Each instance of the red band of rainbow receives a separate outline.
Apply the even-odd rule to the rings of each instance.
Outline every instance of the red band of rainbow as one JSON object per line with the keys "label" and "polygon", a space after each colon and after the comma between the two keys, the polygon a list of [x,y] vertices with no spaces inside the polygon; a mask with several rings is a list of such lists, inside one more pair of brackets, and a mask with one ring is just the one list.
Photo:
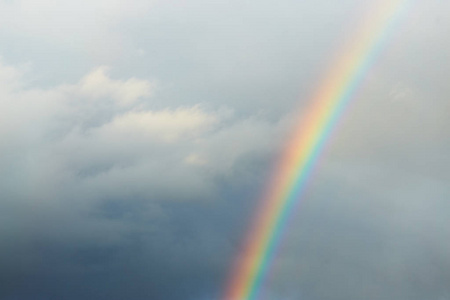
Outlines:
{"label": "red band of rainbow", "polygon": [[290,215],[301,199],[307,183],[324,147],[341,116],[348,105],[368,70],[375,62],[400,15],[406,8],[408,0],[380,0],[380,2],[350,44],[332,67],[315,95],[311,100],[312,105],[306,116],[294,130],[294,133],[281,157],[280,163],[270,185],[269,190],[250,230],[242,252],[232,272],[223,300],[253,300],[259,298],[263,283],[273,259]]}

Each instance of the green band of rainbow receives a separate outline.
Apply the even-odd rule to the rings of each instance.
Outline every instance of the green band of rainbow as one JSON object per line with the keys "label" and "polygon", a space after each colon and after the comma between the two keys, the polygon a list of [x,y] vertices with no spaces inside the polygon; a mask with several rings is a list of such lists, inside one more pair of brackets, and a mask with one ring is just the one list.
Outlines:
{"label": "green band of rainbow", "polygon": [[375,62],[400,16],[407,6],[408,0],[381,0],[376,8],[365,21],[364,25],[330,70],[315,96],[311,100],[312,106],[296,129],[283,154],[281,160],[263,203],[250,230],[241,255],[237,260],[224,295],[223,300],[251,300],[258,299],[264,279],[273,260],[291,213],[300,201],[315,166],[330,136],[368,70]]}

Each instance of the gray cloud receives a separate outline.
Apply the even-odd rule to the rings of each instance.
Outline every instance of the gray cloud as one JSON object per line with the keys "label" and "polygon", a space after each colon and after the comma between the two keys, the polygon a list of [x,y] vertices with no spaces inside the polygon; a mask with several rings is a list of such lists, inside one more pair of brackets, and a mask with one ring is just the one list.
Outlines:
{"label": "gray cloud", "polygon": [[[0,1],[0,55],[0,162],[0,299],[220,299],[229,270],[279,153],[295,122],[304,115],[304,108],[339,46],[352,34],[369,1],[286,1],[232,2],[190,1],[94,1],[75,2],[34,1]],[[449,62],[448,4],[441,1],[415,2],[393,34],[386,48],[371,69],[328,144],[303,202],[294,214],[270,276],[263,289],[268,299],[449,299],[450,253],[448,222],[450,128],[448,94]]]}
{"label": "gray cloud", "polygon": [[[287,122],[272,123],[263,117],[235,118],[229,109],[208,110],[200,105],[152,110],[150,101],[158,87],[154,82],[133,78],[125,80],[111,79],[104,68],[96,69],[74,84],[66,84],[43,90],[24,87],[21,70],[13,67],[1,66],[2,79],[2,133],[0,137],[2,153],[2,200],[0,204],[4,215],[0,237],[7,246],[2,251],[2,277],[6,281],[12,280],[1,297],[29,297],[33,295],[58,298],[70,293],[75,297],[121,297],[130,293],[137,298],[164,295],[176,299],[188,291],[194,295],[212,288],[202,285],[198,292],[192,284],[202,284],[221,277],[225,268],[223,258],[230,254],[228,217],[232,211],[226,201],[240,202],[244,199],[232,199],[230,189],[234,187],[238,192],[253,184],[256,175],[248,167],[271,156],[276,149]],[[114,280],[123,280],[131,288],[119,291],[112,287],[102,296],[102,290]],[[61,291],[52,289],[57,274],[62,274]],[[134,274],[129,278],[111,276],[127,269]],[[170,282],[184,280],[179,291],[172,291]],[[220,207],[225,205],[229,210],[220,216]],[[219,219],[209,218],[208,214],[217,215]]]}

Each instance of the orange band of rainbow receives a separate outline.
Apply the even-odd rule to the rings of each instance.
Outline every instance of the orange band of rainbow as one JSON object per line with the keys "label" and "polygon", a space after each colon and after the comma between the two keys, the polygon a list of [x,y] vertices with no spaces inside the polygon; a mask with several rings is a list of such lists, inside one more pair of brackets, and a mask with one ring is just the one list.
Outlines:
{"label": "orange band of rainbow", "polygon": [[222,300],[253,300],[259,298],[263,283],[274,257],[291,212],[298,204],[313,170],[328,139],[355,92],[360,85],[364,76],[373,64],[380,53],[392,29],[409,1],[405,0],[381,0],[381,4],[377,5],[376,11],[372,13],[350,44],[332,67],[315,95],[311,100],[312,105],[305,118],[299,123],[282,156],[276,172],[270,184],[269,190],[250,230],[242,252],[237,260]]}

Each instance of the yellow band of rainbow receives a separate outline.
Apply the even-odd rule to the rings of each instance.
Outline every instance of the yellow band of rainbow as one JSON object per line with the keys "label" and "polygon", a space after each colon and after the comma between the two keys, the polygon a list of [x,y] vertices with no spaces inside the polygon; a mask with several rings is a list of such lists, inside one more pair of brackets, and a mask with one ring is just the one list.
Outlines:
{"label": "yellow band of rainbow", "polygon": [[306,185],[325,145],[343,112],[347,107],[355,92],[360,85],[369,68],[374,64],[395,24],[410,1],[406,0],[380,0],[368,18],[364,20],[364,24],[329,71],[315,95],[310,101],[312,105],[306,116],[297,126],[283,153],[267,194],[262,201],[262,205],[249,232],[242,252],[236,262],[222,300],[253,300],[259,298],[262,285],[274,257],[291,212],[300,201]]}

